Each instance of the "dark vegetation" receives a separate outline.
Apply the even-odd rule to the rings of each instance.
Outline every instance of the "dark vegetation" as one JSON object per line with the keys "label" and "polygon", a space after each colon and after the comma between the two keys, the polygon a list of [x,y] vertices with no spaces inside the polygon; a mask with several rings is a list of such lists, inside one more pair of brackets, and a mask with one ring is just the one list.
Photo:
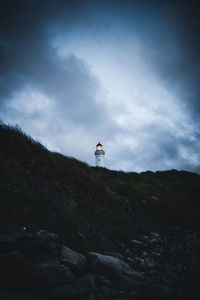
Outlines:
{"label": "dark vegetation", "polygon": [[0,125],[0,293],[0,299],[5,300],[13,299],[20,300],[145,300],[179,300],[200,299],[200,186],[200,178],[198,174],[175,170],[159,172],[128,173],[92,167],[73,158],[66,157],[58,153],[48,151],[45,147],[22,132],[19,128]]}
{"label": "dark vegetation", "polygon": [[0,223],[24,226],[28,228],[40,228],[59,233],[68,246],[84,251],[96,248],[113,247],[120,242],[126,241],[135,233],[144,232],[150,228],[162,231],[167,226],[176,225],[186,229],[200,230],[200,178],[198,174],[175,170],[159,172],[127,173],[120,171],[112,171],[105,168],[94,168],[73,158],[66,157],[59,153],[51,152],[38,142],[29,137],[18,128],[0,125]]}

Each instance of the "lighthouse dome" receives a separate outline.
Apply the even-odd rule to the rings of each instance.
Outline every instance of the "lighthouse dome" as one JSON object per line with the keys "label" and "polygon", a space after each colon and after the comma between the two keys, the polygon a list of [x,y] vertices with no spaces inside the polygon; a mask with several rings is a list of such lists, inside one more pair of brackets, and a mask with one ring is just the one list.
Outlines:
{"label": "lighthouse dome", "polygon": [[103,150],[103,147],[101,143],[99,142],[96,146],[96,150],[98,151],[99,150]]}
{"label": "lighthouse dome", "polygon": [[96,149],[95,154],[96,156],[105,155],[105,150],[104,152],[103,147],[101,143],[100,142],[96,145]]}

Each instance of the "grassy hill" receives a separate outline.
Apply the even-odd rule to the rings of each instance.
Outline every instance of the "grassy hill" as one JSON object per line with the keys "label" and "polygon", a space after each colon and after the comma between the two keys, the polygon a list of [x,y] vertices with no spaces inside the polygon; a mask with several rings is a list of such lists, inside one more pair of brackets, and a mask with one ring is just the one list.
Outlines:
{"label": "grassy hill", "polygon": [[42,228],[59,233],[70,247],[85,250],[104,247],[112,247],[130,238],[134,232],[143,232],[156,229],[158,231],[166,230],[171,224],[190,229],[200,230],[200,178],[198,174],[175,170],[159,172],[128,173],[108,170],[109,169],[91,167],[86,164],[58,153],[48,151],[45,147],[25,134],[18,128],[0,125],[0,224],[14,224],[27,227],[31,229]]}

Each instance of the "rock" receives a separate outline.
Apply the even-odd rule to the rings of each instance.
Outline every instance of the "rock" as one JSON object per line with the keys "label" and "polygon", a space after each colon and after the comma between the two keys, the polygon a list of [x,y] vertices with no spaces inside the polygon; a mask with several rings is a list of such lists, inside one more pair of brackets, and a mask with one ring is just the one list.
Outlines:
{"label": "rock", "polygon": [[109,286],[107,287],[111,286],[111,281],[104,276],[99,276],[98,279],[99,284],[103,286]]}
{"label": "rock", "polygon": [[160,199],[156,196],[152,195],[150,198],[151,200],[160,201]]}
{"label": "rock", "polygon": [[26,268],[27,273],[27,277],[29,277],[31,281],[38,283],[38,285],[46,284],[51,285],[57,285],[59,284],[71,282],[75,280],[74,276],[71,272],[68,267],[61,264],[60,262],[56,261],[39,261],[41,262],[33,263],[31,267]]}
{"label": "rock", "polygon": [[67,297],[78,297],[90,295],[92,294],[96,287],[94,275],[89,273],[90,274],[86,274],[84,277],[80,278],[73,282],[69,284],[61,285],[56,287],[51,290],[50,296],[57,299],[58,298],[66,297],[66,299],[68,299]]}
{"label": "rock", "polygon": [[112,276],[113,278],[116,277],[130,276],[133,277],[141,278],[143,277],[141,273],[133,270],[128,264],[121,260],[117,258],[110,256],[108,256],[93,252],[89,252],[88,254],[89,266],[91,270],[98,274],[103,275]]}
{"label": "rock", "polygon": [[45,230],[39,230],[36,234],[39,238],[44,240],[49,241],[49,240],[52,241],[56,242],[59,241],[59,236],[55,233],[49,232]]}
{"label": "rock", "polygon": [[126,262],[127,260],[129,264],[130,262],[131,266],[135,261],[136,260],[131,257],[127,257],[126,260]]}
{"label": "rock", "polygon": [[172,299],[172,290],[169,286],[169,285],[164,284],[160,286],[160,291],[162,296],[164,296],[164,299]]}
{"label": "rock", "polygon": [[134,291],[133,291],[128,295],[134,297],[137,295],[138,295],[138,293]]}
{"label": "rock", "polygon": [[78,236],[81,240],[86,242],[87,240],[87,236],[81,233],[76,234],[78,235]]}
{"label": "rock", "polygon": [[59,252],[59,238],[57,234],[45,231],[46,230],[41,230],[37,232],[29,232],[26,230],[21,229],[18,231],[8,232],[0,235],[0,248],[6,253],[14,251],[19,251],[26,253],[26,255],[33,256],[43,253],[49,253],[54,256],[58,256]]}
{"label": "rock", "polygon": [[107,299],[112,299],[116,296],[117,296],[118,293],[119,292],[111,288],[107,287],[106,288],[105,286],[101,288],[101,294]]}
{"label": "rock", "polygon": [[72,272],[76,273],[82,271],[84,271],[86,268],[87,261],[85,256],[81,254],[76,252],[69,248],[65,246],[63,246],[62,245],[59,259],[62,264],[69,267]]}
{"label": "rock", "polygon": [[156,237],[154,238],[159,238],[160,236],[160,234],[156,232],[151,232],[151,236]]}
{"label": "rock", "polygon": [[95,296],[95,300],[105,300],[105,298],[101,293],[97,293]]}
{"label": "rock", "polygon": [[157,266],[157,263],[155,262],[156,261],[151,258],[146,258],[145,260],[145,264],[146,264],[148,268],[153,268]]}
{"label": "rock", "polygon": [[87,299],[88,300],[95,300],[95,299],[94,295],[90,295]]}
{"label": "rock", "polygon": [[3,300],[10,300],[10,297],[7,291],[1,290],[0,291],[0,299]]}
{"label": "rock", "polygon": [[147,264],[146,266],[146,262],[145,259],[137,257],[133,260],[134,267],[135,266],[143,268],[142,269],[146,268]]}
{"label": "rock", "polygon": [[25,251],[26,252],[32,254],[30,255],[42,254],[40,253],[47,254],[47,253],[53,256],[58,256],[59,254],[59,238],[57,234],[42,230],[35,233],[28,233],[24,232],[24,237],[19,240],[18,243],[19,247]]}
{"label": "rock", "polygon": [[145,258],[146,257],[148,256],[148,253],[145,251],[143,251],[142,254]]}
{"label": "rock", "polygon": [[11,251],[15,246],[16,248],[17,244],[20,240],[25,238],[31,236],[31,235],[23,231],[22,231],[20,232],[19,232],[7,234],[0,235],[0,245],[1,249],[4,249],[4,251]]}
{"label": "rock", "polygon": [[150,244],[154,244],[159,242],[159,239],[155,238],[151,239],[149,242]]}
{"label": "rock", "polygon": [[153,258],[154,257],[161,257],[161,253],[154,251],[152,253]]}
{"label": "rock", "polygon": [[15,266],[21,263],[22,263],[23,259],[24,259],[24,255],[19,251],[13,251],[9,252],[5,254],[0,254],[0,262],[2,266],[2,264],[5,265],[11,265]]}
{"label": "rock", "polygon": [[0,299],[3,300],[48,300],[45,296],[45,298],[39,295],[33,295],[30,293],[21,292],[17,291],[12,291],[0,290]]}
{"label": "rock", "polygon": [[132,241],[131,239],[131,243],[134,244],[139,245],[143,245],[143,242],[138,240],[133,239]]}

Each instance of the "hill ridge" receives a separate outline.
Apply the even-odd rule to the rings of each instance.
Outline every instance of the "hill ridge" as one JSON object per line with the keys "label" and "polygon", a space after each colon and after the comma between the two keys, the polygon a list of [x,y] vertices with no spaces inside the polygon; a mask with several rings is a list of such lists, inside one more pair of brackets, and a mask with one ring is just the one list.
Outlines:
{"label": "hill ridge", "polygon": [[[194,173],[174,170],[153,172],[149,171],[140,173],[115,171],[104,168],[91,167],[86,164],[75,159],[67,157],[59,153],[49,151],[43,145],[29,137],[18,128],[4,125],[0,125],[0,168],[1,172],[0,205],[0,222],[33,227],[40,227],[60,234],[73,247],[80,248],[80,236],[87,240],[84,247],[88,249],[98,245],[102,248],[105,243],[108,247],[128,239],[133,232],[144,232],[150,228],[163,231],[166,226],[176,225],[188,229],[200,229],[199,217],[200,207],[200,176]],[[67,228],[67,232],[63,229]]]}

